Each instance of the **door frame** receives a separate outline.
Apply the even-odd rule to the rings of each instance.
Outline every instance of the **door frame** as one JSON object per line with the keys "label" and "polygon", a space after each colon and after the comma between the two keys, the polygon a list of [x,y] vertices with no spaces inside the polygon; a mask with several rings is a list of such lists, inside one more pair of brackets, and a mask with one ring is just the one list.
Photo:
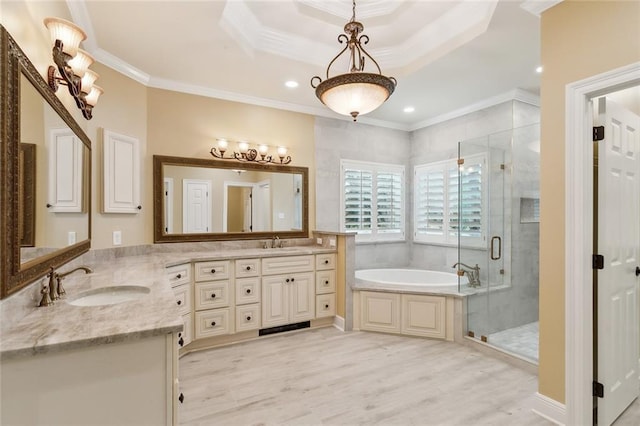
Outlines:
{"label": "door frame", "polygon": [[567,85],[565,96],[565,247],[565,414],[563,424],[591,424],[593,405],[592,389],[593,373],[593,320],[591,283],[593,270],[591,264],[593,233],[593,149],[591,129],[593,122],[590,104],[591,99],[617,90],[640,85],[640,61],[632,64],[602,73]]}

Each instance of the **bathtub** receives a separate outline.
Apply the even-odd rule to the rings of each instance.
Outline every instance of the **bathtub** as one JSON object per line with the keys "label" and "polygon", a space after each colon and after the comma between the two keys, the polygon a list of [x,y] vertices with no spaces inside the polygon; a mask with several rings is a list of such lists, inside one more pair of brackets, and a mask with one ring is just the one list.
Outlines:
{"label": "bathtub", "polygon": [[[356,282],[354,288],[360,290],[378,290],[415,292],[418,293],[458,293],[458,276],[454,273],[415,269],[399,269],[392,268],[388,269],[367,269],[355,271]],[[467,280],[466,275],[461,278],[461,284],[466,288]]]}

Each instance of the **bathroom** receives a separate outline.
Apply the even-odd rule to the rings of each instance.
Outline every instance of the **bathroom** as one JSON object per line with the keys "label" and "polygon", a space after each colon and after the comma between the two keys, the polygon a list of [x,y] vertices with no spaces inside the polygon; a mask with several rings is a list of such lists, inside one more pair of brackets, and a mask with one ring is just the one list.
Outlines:
{"label": "bathroom", "polygon": [[[91,142],[91,192],[89,201],[91,253],[86,257],[58,267],[65,272],[85,260],[96,261],[106,258],[145,255],[153,245],[165,253],[180,251],[177,244],[155,244],[153,159],[155,155],[208,159],[216,137],[223,135],[232,140],[246,139],[271,145],[286,145],[293,160],[292,166],[308,168],[308,237],[303,244],[316,245],[319,237],[328,245],[333,236],[338,236],[338,249],[352,253],[344,257],[354,270],[376,268],[415,268],[454,273],[456,262],[479,266],[481,289],[466,290],[464,318],[465,343],[483,346],[486,342],[537,369],[537,330],[540,290],[538,275],[539,220],[537,215],[539,191],[540,98],[525,91],[512,90],[490,99],[461,109],[453,116],[412,128],[397,129],[377,126],[364,117],[357,123],[247,103],[240,98],[218,98],[193,94],[167,82],[135,74],[135,70],[118,70],[97,62],[92,67],[100,76],[98,82],[106,89],[90,121],[84,120],[70,96],[59,97]],[[456,159],[490,151],[492,164],[505,166],[490,183],[488,216],[490,220],[485,249],[447,244],[416,242],[413,237],[413,168],[431,162]],[[404,216],[404,240],[400,242],[364,242],[356,244],[341,232],[340,160],[404,165],[407,189]],[[139,140],[140,156],[140,199],[135,212],[120,214],[106,212],[104,206],[104,142],[108,130]],[[64,2],[39,3],[15,1],[2,3],[2,22],[41,74],[51,62],[51,47],[42,25],[44,16],[74,17]],[[562,401],[564,386],[548,378],[564,360],[563,339],[546,340],[546,364],[541,364],[541,393]],[[498,342],[498,332],[530,326],[523,333],[535,340],[534,345],[521,348]],[[210,243],[215,247],[224,249],[254,249],[266,242],[265,238],[258,243],[243,241]],[[13,321],[26,312],[10,303],[16,295],[0,301],[0,309]],[[22,291],[20,296],[33,301],[38,297],[44,271],[36,283]],[[285,245],[297,245],[296,238],[282,238]],[[343,296],[349,302],[349,295],[337,293],[338,301]],[[3,278],[9,266],[2,262]],[[74,274],[69,280],[86,279]],[[348,320],[349,307],[342,318]]]}

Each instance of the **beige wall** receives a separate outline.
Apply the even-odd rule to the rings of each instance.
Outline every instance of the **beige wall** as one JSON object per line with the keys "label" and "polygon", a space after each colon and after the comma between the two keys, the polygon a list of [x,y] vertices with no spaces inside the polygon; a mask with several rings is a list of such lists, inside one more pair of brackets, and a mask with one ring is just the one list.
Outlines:
{"label": "beige wall", "polygon": [[540,342],[539,365],[539,393],[563,403],[565,399],[565,329],[564,241],[565,229],[564,225],[565,129],[565,88],[567,84],[640,60],[640,2],[634,1],[621,2],[607,1],[565,1],[543,13],[541,21],[541,62],[544,67],[541,84],[541,191],[540,290]]}

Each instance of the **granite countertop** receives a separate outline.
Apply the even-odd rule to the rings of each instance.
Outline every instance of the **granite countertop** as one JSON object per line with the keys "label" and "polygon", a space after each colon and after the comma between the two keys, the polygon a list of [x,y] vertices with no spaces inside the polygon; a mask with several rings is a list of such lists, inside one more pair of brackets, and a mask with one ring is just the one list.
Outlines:
{"label": "granite countertop", "polygon": [[[79,270],[63,280],[67,295],[48,307],[28,306],[26,315],[16,322],[4,317],[13,311],[3,307],[0,317],[1,323],[0,358],[7,359],[110,343],[131,341],[183,330],[183,324],[165,269],[169,266],[191,262],[212,260],[301,255],[336,252],[334,248],[325,248],[313,246],[304,246],[275,249],[250,249],[220,250],[201,252],[161,253],[124,257],[85,264],[94,270],[90,275]],[[70,305],[67,301],[72,300],[81,292],[101,287],[132,285],[148,287],[151,293],[134,300],[112,305],[86,307]],[[34,286],[33,294],[41,288],[40,280]],[[71,270],[70,266],[62,266],[59,271],[64,272]],[[16,303],[23,303],[23,299],[16,299]],[[10,299],[3,302],[15,303]]]}

